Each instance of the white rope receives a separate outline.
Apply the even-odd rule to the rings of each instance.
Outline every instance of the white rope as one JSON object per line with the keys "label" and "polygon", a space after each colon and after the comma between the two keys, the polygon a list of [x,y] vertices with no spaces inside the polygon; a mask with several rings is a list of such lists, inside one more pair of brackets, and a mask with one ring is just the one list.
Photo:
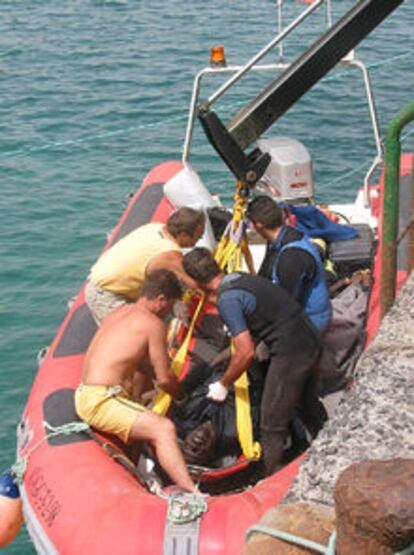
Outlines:
{"label": "white rope", "polygon": [[11,471],[17,484],[21,486],[27,467],[28,459],[35,450],[45,441],[52,437],[60,435],[69,435],[73,433],[78,433],[87,431],[90,428],[88,424],[84,422],[73,422],[55,427],[44,421],[43,423],[45,428],[50,431],[40,440],[24,455],[20,455],[15,463],[11,468]]}

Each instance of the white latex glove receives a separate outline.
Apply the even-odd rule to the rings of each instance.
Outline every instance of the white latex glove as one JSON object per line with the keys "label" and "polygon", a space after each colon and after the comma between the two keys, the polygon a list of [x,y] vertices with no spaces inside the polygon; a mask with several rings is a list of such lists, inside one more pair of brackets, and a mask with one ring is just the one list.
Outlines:
{"label": "white latex glove", "polygon": [[224,402],[226,398],[228,393],[228,389],[219,381],[217,381],[209,385],[208,393],[207,393],[206,397],[211,400],[217,402]]}
{"label": "white latex glove", "polygon": [[182,301],[178,300],[174,303],[173,308],[173,313],[175,317],[179,319],[187,325],[189,324],[189,317],[187,305]]}

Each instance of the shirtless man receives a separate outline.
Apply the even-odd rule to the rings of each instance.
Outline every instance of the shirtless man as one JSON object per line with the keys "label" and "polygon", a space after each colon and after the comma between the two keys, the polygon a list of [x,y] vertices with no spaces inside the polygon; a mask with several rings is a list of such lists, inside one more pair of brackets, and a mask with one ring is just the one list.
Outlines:
{"label": "shirtless man", "polygon": [[177,442],[174,424],[167,418],[156,415],[137,402],[144,389],[144,385],[154,375],[159,387],[177,399],[181,397],[181,387],[175,375],[170,368],[166,345],[166,330],[162,318],[171,312],[174,302],[181,296],[181,285],[173,272],[162,269],[149,274],[144,283],[141,295],[137,302],[125,305],[112,312],[104,321],[98,330],[87,351],[80,384],[75,393],[75,406],[79,417],[101,432],[117,435],[125,444],[131,441],[148,441],[153,448],[161,466],[177,485],[189,491],[194,491],[195,486],[189,474]]}

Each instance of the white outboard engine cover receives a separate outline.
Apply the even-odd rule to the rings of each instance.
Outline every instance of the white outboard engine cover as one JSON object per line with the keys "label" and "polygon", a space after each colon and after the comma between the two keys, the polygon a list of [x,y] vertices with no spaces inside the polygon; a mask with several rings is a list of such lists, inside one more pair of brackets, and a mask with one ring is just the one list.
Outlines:
{"label": "white outboard engine cover", "polygon": [[303,144],[298,140],[286,137],[275,137],[267,139],[261,139],[256,143],[262,152],[270,153],[271,161],[264,175],[260,181],[264,183],[271,191],[277,200],[285,201],[312,200],[314,196],[312,167],[312,163],[309,152]]}

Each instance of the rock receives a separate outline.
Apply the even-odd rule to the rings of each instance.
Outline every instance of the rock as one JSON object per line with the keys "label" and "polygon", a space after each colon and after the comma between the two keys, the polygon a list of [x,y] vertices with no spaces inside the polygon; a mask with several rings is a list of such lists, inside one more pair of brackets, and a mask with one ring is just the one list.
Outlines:
{"label": "rock", "polygon": [[367,461],[353,464],[344,471],[337,480],[334,491],[337,526],[337,542],[336,551],[337,555],[390,555],[410,545],[414,537],[414,459],[396,459],[388,461]]}
{"label": "rock", "polygon": [[[262,518],[259,523],[260,525],[288,532],[318,543],[327,547],[330,536],[335,526],[333,509],[320,505],[294,504],[296,505],[279,505],[269,510]],[[241,555],[302,555],[315,552],[294,545],[261,533],[254,533],[250,537],[243,550]]]}
{"label": "rock", "polygon": [[[343,470],[351,464],[369,459],[388,460],[396,457],[409,458],[414,455],[414,374],[412,370],[414,357],[414,316],[414,272],[412,272],[393,309],[385,318],[375,339],[359,360],[356,372],[357,376],[353,388],[345,393],[332,419],[328,421],[311,446],[306,457],[302,460],[299,474],[283,502],[288,503],[312,503],[333,504],[333,491],[336,480]],[[320,480],[316,493],[309,476],[313,476],[317,473]],[[332,454],[333,446],[337,451]]]}

